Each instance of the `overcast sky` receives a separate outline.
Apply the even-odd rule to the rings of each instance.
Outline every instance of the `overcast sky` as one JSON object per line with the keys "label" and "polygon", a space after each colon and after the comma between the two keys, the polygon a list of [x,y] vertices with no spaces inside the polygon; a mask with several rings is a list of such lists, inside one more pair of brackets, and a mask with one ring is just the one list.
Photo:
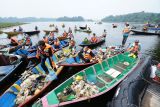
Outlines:
{"label": "overcast sky", "polygon": [[153,12],[160,13],[160,0],[0,0],[0,17],[8,17],[12,16],[13,17],[53,17],[55,18],[63,16],[70,16],[68,17],[75,16],[82,16],[85,18],[100,19],[106,17],[104,16],[113,15],[117,15],[130,13],[144,11],[149,12]]}

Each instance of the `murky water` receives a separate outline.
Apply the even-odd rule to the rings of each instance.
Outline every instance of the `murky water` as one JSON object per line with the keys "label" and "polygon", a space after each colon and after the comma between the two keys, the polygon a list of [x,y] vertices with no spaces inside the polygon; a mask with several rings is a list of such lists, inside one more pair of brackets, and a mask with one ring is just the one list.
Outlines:
{"label": "murky water", "polygon": [[[60,32],[57,34],[55,35],[60,36],[64,31],[65,29],[67,32],[69,27],[71,27],[73,31],[74,29],[75,24],[77,27],[81,26],[85,26],[86,24],[91,28],[92,32],[90,35],[82,32],[73,32],[77,45],[81,43],[82,40],[86,37],[90,38],[92,35],[92,33],[96,33],[97,36],[101,36],[104,29],[106,29],[108,34],[106,38],[106,42],[104,46],[116,45],[120,45],[122,40],[122,30],[124,27],[124,23],[116,23],[118,24],[118,28],[112,28],[112,23],[105,23],[98,25],[100,24],[95,24],[95,22],[33,22],[35,23],[26,24],[21,26],[25,31],[29,31],[34,30],[34,26],[35,28],[36,24],[41,31],[39,35],[35,35],[31,37],[33,44],[35,44],[39,41],[38,40],[42,39],[45,34],[43,31],[44,30],[50,30],[54,29],[53,27],[49,27],[49,24],[53,24],[58,26]],[[127,45],[129,43],[135,42],[133,41],[137,39],[141,42],[142,49],[141,53],[146,53],[144,54],[155,56],[153,57],[160,61],[160,37],[156,36],[145,36],[141,35],[137,36],[130,35],[127,41]],[[5,31],[13,31],[14,28],[18,29],[18,27],[11,27],[13,28],[9,28],[2,30]],[[6,38],[7,36],[6,34],[2,34],[1,33],[0,38]],[[1,43],[5,44],[9,42],[7,42],[3,39],[1,39],[0,43]],[[61,28],[63,27],[61,25],[64,23],[65,24],[65,28]],[[22,35],[19,35],[18,38],[22,38]],[[136,25],[135,22],[134,25]],[[138,23],[137,25],[139,25]]]}

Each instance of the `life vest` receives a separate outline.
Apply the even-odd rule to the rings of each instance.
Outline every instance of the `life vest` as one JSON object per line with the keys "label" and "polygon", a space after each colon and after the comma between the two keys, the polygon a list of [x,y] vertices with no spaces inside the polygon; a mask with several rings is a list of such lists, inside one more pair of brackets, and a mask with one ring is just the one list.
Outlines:
{"label": "life vest", "polygon": [[91,60],[92,58],[91,54],[90,56],[91,49],[90,49],[88,50],[86,51],[88,52],[84,52],[84,58],[87,59]]}
{"label": "life vest", "polygon": [[129,33],[129,28],[127,27],[125,27],[123,31],[125,33]]}
{"label": "life vest", "polygon": [[50,48],[53,55],[54,51],[52,47],[50,47],[52,46],[46,43],[45,46],[47,46],[43,49],[45,50],[38,50],[36,57],[39,58],[39,56],[42,56],[40,55],[45,56],[49,56],[49,49],[50,51]]}
{"label": "life vest", "polygon": [[97,42],[97,38],[96,37],[92,37],[91,39],[91,43],[92,42],[96,43]]}
{"label": "life vest", "polygon": [[31,39],[30,38],[26,38],[26,45],[32,44],[31,43]]}
{"label": "life vest", "polygon": [[139,51],[139,45],[135,45],[133,48],[133,50],[134,52]]}

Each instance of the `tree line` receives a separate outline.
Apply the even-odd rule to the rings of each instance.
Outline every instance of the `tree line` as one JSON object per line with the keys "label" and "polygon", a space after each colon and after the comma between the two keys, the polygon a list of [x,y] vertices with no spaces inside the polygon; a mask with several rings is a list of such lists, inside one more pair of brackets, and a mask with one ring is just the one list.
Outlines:
{"label": "tree line", "polygon": [[133,13],[122,15],[117,15],[115,16],[111,15],[106,17],[101,20],[104,22],[149,22],[156,23],[160,23],[160,13],[151,13],[142,11],[142,12]]}

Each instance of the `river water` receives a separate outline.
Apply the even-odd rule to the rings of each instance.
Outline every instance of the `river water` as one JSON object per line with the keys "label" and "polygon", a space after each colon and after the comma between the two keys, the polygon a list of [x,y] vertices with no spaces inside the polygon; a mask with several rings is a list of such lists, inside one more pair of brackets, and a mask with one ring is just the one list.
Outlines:
{"label": "river water", "polygon": [[[96,34],[97,36],[101,36],[104,29],[108,30],[107,31],[107,34],[106,41],[104,45],[102,45],[102,47],[106,46],[115,45],[120,45],[122,40],[122,31],[124,27],[124,23],[115,23],[119,26],[116,28],[112,28],[112,23],[95,24],[95,22],[35,22],[27,24],[21,26],[24,30],[25,31],[30,31],[34,30],[34,26],[38,26],[39,30],[41,31],[39,35],[35,35],[31,37],[34,46],[38,41],[39,40],[41,40],[45,34],[43,31],[44,30],[51,30],[55,28],[48,26],[51,24],[57,25],[59,29],[59,33],[55,35],[60,36],[64,31],[64,30],[68,31],[68,29],[70,26],[73,31],[74,29],[75,24],[77,27],[81,26],[85,26],[86,24],[91,28],[92,32],[91,34],[89,34],[81,32],[73,32],[76,42],[77,45],[81,43],[84,38],[86,37],[90,38],[92,36],[92,33],[97,33]],[[132,43],[133,42],[138,39],[140,41],[142,48],[141,53],[154,56],[154,58],[160,61],[160,37],[152,35],[150,36],[137,35],[137,36],[130,35],[128,39],[126,44]],[[7,44],[8,42],[1,38],[5,38],[8,36],[5,34],[1,34],[0,37],[1,39],[0,44]],[[3,31],[13,31],[14,28],[18,29],[18,27],[10,27],[12,28],[3,29]],[[131,25],[139,26],[141,24],[132,23]],[[62,28],[62,24],[64,23],[65,24],[65,28]],[[21,37],[22,39],[22,35],[18,35],[19,40]]]}
{"label": "river water", "polygon": [[[69,27],[71,27],[72,30],[74,30],[74,26],[76,25],[77,27],[81,26],[85,26],[86,24],[91,28],[92,32],[90,35],[86,33],[80,32],[76,32],[76,33],[73,31],[73,34],[75,38],[76,43],[77,47],[79,43],[80,44],[85,37],[86,37],[90,38],[92,35],[92,33],[96,33],[97,36],[101,36],[105,28],[107,31],[106,43],[101,46],[102,47],[113,45],[121,45],[122,37],[122,31],[124,27],[124,23],[118,23],[117,22],[118,26],[117,28],[112,28],[112,23],[95,24],[95,22],[35,22],[27,24],[21,26],[24,30],[25,31],[30,31],[34,30],[34,26],[38,26],[39,30],[41,31],[39,35],[35,35],[31,36],[32,41],[34,46],[38,41],[42,39],[45,34],[43,31],[44,30],[53,30],[54,28],[48,26],[51,24],[57,25],[59,29],[59,33],[54,35],[61,36],[65,29],[67,32]],[[140,54],[144,54],[153,56],[155,59],[160,61],[160,37],[152,35],[150,36],[137,35],[137,36],[130,35],[128,38],[126,45],[127,44],[131,43],[138,39],[140,41],[142,49]],[[49,88],[51,89],[48,92],[52,89],[56,87],[56,86],[64,81],[72,75],[75,73],[69,71],[68,72],[64,72],[61,76],[62,76],[61,79],[58,79],[58,83],[53,83],[56,85]],[[114,93],[115,88],[113,91],[114,92],[108,93],[112,95],[105,96],[100,99],[99,98],[100,104],[98,104],[102,107],[105,107],[106,105],[107,100],[110,101]],[[6,34],[1,34],[0,37],[0,44],[6,44],[10,42],[6,39],[4,39],[8,37],[7,36]],[[18,29],[18,27],[10,27],[12,28],[2,29],[4,31],[13,31],[14,28]],[[62,24],[64,23],[65,24],[65,28],[62,28]],[[22,35],[18,35],[18,38],[21,39],[22,37]],[[139,24],[132,23],[135,25],[139,26]],[[94,106],[94,102],[93,105],[87,105],[90,106]],[[56,80],[55,82],[57,82]],[[90,104],[92,104],[91,102]]]}

